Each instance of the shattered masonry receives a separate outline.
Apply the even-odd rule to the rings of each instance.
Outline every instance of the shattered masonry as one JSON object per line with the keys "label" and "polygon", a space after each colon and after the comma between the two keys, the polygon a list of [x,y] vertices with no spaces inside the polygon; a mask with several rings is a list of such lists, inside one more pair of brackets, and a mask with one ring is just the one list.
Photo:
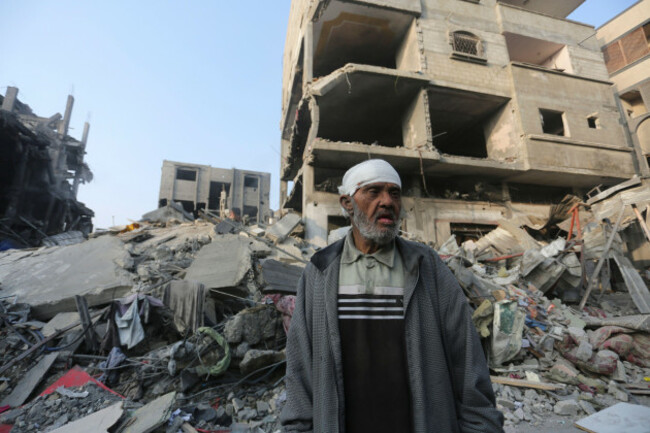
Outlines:
{"label": "shattered masonry", "polygon": [[[517,223],[535,223],[567,194],[583,195],[597,185],[611,186],[636,174],[649,174],[644,154],[630,137],[623,114],[616,109],[619,99],[614,97],[608,72],[601,53],[601,41],[590,26],[565,19],[585,0],[522,1],[518,0],[371,0],[350,1],[293,0],[285,47],[282,110],[281,206],[303,213],[307,240],[321,246],[326,244],[328,228],[345,225],[341,218],[335,189],[347,168],[370,157],[384,158],[398,169],[404,186],[404,203],[409,213],[403,231],[438,247],[453,234],[463,239],[475,239],[495,227],[503,217]],[[634,109],[646,111],[649,103],[647,68],[637,70],[646,79]],[[638,21],[647,19],[648,0],[636,6]]]}
{"label": "shattered masonry", "polygon": [[[74,232],[87,236],[92,230],[93,211],[77,200],[78,184],[92,181],[93,175],[84,160],[89,124],[85,123],[81,141],[70,137],[68,133],[74,98],[69,95],[64,116],[58,113],[48,118],[40,117],[34,114],[29,106],[17,99],[18,89],[9,85],[5,97],[0,97],[0,250],[12,247],[38,246],[46,238],[66,232],[71,232],[58,237],[74,236]],[[56,238],[50,241],[56,243]]]}

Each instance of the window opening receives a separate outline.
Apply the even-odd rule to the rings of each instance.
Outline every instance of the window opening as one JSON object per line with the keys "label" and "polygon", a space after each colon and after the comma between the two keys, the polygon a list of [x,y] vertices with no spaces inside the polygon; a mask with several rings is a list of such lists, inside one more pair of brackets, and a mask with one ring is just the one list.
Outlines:
{"label": "window opening", "polygon": [[561,136],[567,136],[565,127],[564,122],[564,114],[565,113],[551,110],[541,109],[539,110],[541,119],[542,129],[544,133],[549,134]]}
{"label": "window opening", "polygon": [[226,196],[229,197],[230,195],[230,183],[222,182],[211,181],[210,183],[208,201],[208,209],[213,210],[219,210],[221,195],[222,191],[226,191]]}
{"label": "window opening", "polygon": [[620,98],[628,117],[633,118],[646,113],[647,111],[643,100],[641,94],[638,90],[632,90],[620,95]]}
{"label": "window opening", "polygon": [[591,116],[587,118],[587,120],[589,128],[594,129],[600,129],[601,127],[599,118],[596,116]]}
{"label": "window opening", "polygon": [[177,168],[176,173],[176,179],[179,180],[196,181],[196,171],[194,170],[189,170],[185,169]]}
{"label": "window opening", "polygon": [[258,177],[254,176],[245,176],[244,181],[244,187],[253,188],[258,188],[259,181]]}

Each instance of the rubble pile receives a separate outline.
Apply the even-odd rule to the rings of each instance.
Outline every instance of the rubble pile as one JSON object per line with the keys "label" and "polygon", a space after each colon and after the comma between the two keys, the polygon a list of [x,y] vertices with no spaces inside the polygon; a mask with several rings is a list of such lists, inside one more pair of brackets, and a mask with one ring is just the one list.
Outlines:
{"label": "rubble pile", "polygon": [[[301,239],[301,217],[289,213],[272,225],[245,225],[204,212],[197,220],[172,205],[166,210],[147,214],[146,220],[92,235],[88,241],[32,249],[10,250],[0,255],[0,429],[13,425],[12,431],[75,431],[77,423],[101,422],[103,431],[138,432],[165,431],[280,432],[278,417],[286,397],[284,386],[285,345],[294,305],[295,288],[304,265],[316,249]],[[635,211],[650,203],[643,184],[633,184],[630,188],[601,193],[592,202],[570,197],[554,208],[548,223],[535,225],[506,219],[484,236],[458,243],[453,236],[438,249],[464,289],[490,365],[498,409],[505,414],[507,431],[547,424],[550,418],[560,423],[589,423],[605,409],[623,417],[629,409],[647,406],[650,392],[650,294],[646,285],[650,254],[650,238],[641,244],[633,233],[643,233],[645,222]],[[337,230],[332,237],[340,237],[346,230]],[[634,197],[633,207],[625,197]]]}

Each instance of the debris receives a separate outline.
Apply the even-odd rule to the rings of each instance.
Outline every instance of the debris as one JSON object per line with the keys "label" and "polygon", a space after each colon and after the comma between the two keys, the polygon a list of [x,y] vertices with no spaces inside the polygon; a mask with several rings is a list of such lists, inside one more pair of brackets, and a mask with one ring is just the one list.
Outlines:
{"label": "debris", "polygon": [[650,422],[650,407],[626,403],[619,403],[601,411],[591,415],[576,422],[574,426],[591,433],[618,433],[624,431],[627,433],[647,433]]}
{"label": "debris", "polygon": [[251,262],[249,245],[250,241],[243,237],[236,235],[222,235],[220,238],[202,248],[197,254],[192,264],[187,270],[185,279],[202,283],[207,289],[234,288],[239,286],[251,267]]}
{"label": "debris", "polygon": [[170,415],[172,406],[175,400],[176,392],[171,392],[156,399],[135,411],[131,417],[134,421],[125,428],[124,433],[148,433],[153,431],[168,420]]}
{"label": "debris", "polygon": [[15,295],[22,301],[31,305],[33,313],[37,318],[48,319],[60,312],[76,310],[74,295],[82,295],[86,297],[89,307],[104,304],[115,298],[126,294],[131,288],[131,275],[114,263],[120,259],[125,260],[130,257],[122,242],[115,237],[106,236],[69,246],[39,249],[27,255],[22,251],[8,251],[0,254],[0,280],[2,280],[3,295]]}
{"label": "debris", "polygon": [[0,403],[0,406],[8,405],[13,408],[22,405],[29,397],[41,381],[58,356],[56,353],[50,353],[42,358],[34,367],[30,369],[11,394]]}
{"label": "debris", "polygon": [[275,243],[282,242],[301,222],[301,218],[299,215],[292,213],[288,213],[277,222],[268,228],[265,236]]}
{"label": "debris", "polygon": [[51,431],[51,433],[83,433],[88,431],[89,426],[92,426],[93,432],[102,433],[107,433],[109,428],[116,424],[123,414],[122,402],[118,402],[104,409],[98,411],[78,420],[71,422],[60,428]]}
{"label": "debris", "polygon": [[192,214],[184,210],[182,204],[175,202],[170,202],[169,204],[142,215],[141,220],[153,223],[166,223],[174,221],[183,222],[191,222],[195,220]]}
{"label": "debris", "polygon": [[262,275],[268,286],[263,289],[263,293],[286,293],[295,294],[299,280],[302,274],[303,268],[298,266],[291,265],[271,259],[265,259],[262,264]]}

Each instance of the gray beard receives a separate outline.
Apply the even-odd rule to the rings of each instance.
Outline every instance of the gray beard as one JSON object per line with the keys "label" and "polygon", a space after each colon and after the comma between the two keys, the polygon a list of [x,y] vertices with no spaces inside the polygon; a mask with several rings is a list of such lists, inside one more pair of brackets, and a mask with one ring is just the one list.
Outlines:
{"label": "gray beard", "polygon": [[394,226],[389,228],[381,229],[374,223],[357,207],[356,203],[353,198],[352,203],[353,208],[352,223],[356,227],[363,238],[382,246],[391,242],[398,234],[402,215],[397,216]]}

